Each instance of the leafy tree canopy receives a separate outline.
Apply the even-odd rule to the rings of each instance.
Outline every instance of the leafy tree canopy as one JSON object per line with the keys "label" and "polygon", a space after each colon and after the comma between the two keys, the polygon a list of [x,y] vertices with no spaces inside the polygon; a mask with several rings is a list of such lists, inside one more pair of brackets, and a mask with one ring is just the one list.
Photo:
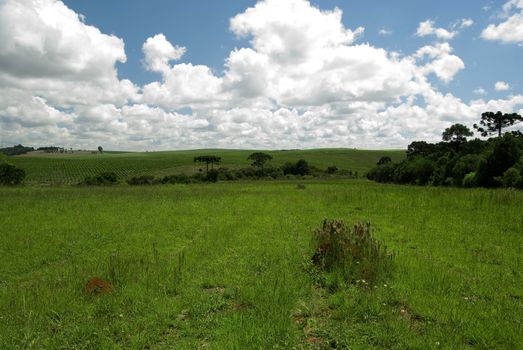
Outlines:
{"label": "leafy tree canopy", "polygon": [[389,163],[393,161],[392,160],[389,156],[385,156],[381,157],[377,163],[378,167],[380,165],[384,165]]}
{"label": "leafy tree canopy", "polygon": [[270,154],[265,153],[261,152],[256,152],[249,155],[247,159],[253,161],[252,165],[258,167],[263,168],[263,167],[265,163],[273,158]]}
{"label": "leafy tree canopy", "polygon": [[457,123],[448,128],[442,133],[442,137],[443,141],[461,143],[465,142],[467,137],[473,136],[473,132],[469,128],[462,124]]}
{"label": "leafy tree canopy", "polygon": [[193,158],[193,162],[205,163],[206,165],[206,171],[208,172],[209,165],[210,163],[212,167],[215,164],[219,164],[221,161],[221,157],[219,157],[211,155],[206,155],[202,156],[198,156]]}

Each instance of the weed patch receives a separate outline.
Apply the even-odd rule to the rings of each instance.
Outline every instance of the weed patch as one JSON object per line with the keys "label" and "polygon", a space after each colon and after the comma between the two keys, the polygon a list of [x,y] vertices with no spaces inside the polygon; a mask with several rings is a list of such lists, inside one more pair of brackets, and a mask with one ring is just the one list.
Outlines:
{"label": "weed patch", "polygon": [[373,284],[391,271],[393,259],[393,255],[387,251],[386,246],[372,236],[372,226],[368,223],[356,223],[349,227],[343,220],[329,220],[325,219],[321,228],[315,230],[313,234],[313,239],[314,253],[312,257],[312,263],[321,270],[330,272],[332,271],[341,272],[343,278],[350,283],[354,283]]}

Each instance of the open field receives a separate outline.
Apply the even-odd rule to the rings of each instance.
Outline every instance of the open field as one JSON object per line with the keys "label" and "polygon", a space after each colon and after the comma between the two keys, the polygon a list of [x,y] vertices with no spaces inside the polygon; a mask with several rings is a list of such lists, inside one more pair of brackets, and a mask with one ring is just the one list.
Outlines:
{"label": "open field", "polygon": [[[73,188],[0,188],[0,349],[78,348],[221,349],[306,349],[310,348],[393,349],[515,349],[523,347],[523,215],[523,193],[517,191],[396,186],[356,181],[305,182],[306,188],[300,191],[293,182],[228,183],[147,187]],[[375,233],[395,254],[393,274],[377,286],[358,287],[328,280],[321,288],[316,282],[318,277],[308,271],[311,233],[325,217],[369,221],[376,227]],[[108,295],[86,296],[81,291],[89,276],[108,278],[116,290]]]}
{"label": "open field", "polygon": [[[254,151],[244,150],[193,150],[191,151],[153,152],[145,153],[106,153],[93,155],[89,153],[61,154],[40,154],[33,156],[19,156],[10,158],[10,162],[26,171],[27,175],[26,182],[36,184],[76,184],[88,176],[94,176],[105,171],[113,171],[122,179],[143,175],[165,176],[180,173],[195,173],[202,165],[193,163],[193,157],[201,155],[215,155],[222,158],[222,167],[237,168],[250,166],[251,162],[246,159]],[[295,162],[300,159],[305,159],[311,165],[324,169],[335,164],[340,169],[356,171],[362,174],[374,166],[381,156],[388,156],[395,160],[401,160],[405,155],[405,151],[373,151],[346,149],[317,149],[313,150],[266,151],[274,157],[272,162],[273,166],[279,166],[288,161]]]}

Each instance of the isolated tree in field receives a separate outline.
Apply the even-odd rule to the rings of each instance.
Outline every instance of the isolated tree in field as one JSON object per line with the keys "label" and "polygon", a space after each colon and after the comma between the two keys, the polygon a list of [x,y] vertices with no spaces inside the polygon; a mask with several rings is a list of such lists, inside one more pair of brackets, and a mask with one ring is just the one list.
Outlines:
{"label": "isolated tree in field", "polygon": [[206,155],[208,156],[200,156],[194,157],[193,162],[206,163],[206,173],[208,173],[209,169],[209,164],[211,164],[211,167],[212,169],[214,164],[219,164],[221,161],[221,157]]}
{"label": "isolated tree in field", "polygon": [[392,160],[389,156],[382,156],[377,163],[378,167],[380,165],[384,165],[389,163],[393,161]]}
{"label": "isolated tree in field", "polygon": [[103,149],[102,146],[98,146],[98,149],[99,153],[103,153]]}
{"label": "isolated tree in field", "polygon": [[273,158],[271,155],[261,152],[255,152],[250,155],[247,159],[253,161],[252,165],[261,168],[262,174],[263,175],[265,163],[269,161]]}
{"label": "isolated tree in field", "polygon": [[487,112],[483,113],[479,125],[474,123],[474,128],[479,132],[485,137],[497,133],[500,138],[501,136],[502,129],[519,123],[523,121],[523,117],[516,113],[504,114],[499,111],[495,113],[493,112]]}
{"label": "isolated tree in field", "polygon": [[442,133],[442,137],[443,141],[449,142],[453,142],[459,144],[465,142],[467,137],[473,136],[473,132],[469,128],[462,124],[457,123],[448,128]]}

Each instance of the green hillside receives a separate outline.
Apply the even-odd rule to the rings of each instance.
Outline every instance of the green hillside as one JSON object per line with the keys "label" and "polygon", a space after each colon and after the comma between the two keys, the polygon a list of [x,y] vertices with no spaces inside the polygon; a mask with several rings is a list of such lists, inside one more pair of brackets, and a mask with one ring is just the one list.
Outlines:
{"label": "green hillside", "polygon": [[[25,170],[27,174],[26,183],[69,184],[77,183],[86,177],[96,175],[104,171],[114,171],[121,178],[127,178],[138,175],[150,175],[161,176],[179,173],[192,173],[197,171],[201,165],[193,163],[193,157],[200,155],[215,155],[223,158],[220,166],[231,168],[245,167],[251,165],[247,158],[253,150],[223,150],[208,149],[202,150],[136,153],[114,153],[110,152],[102,154],[30,155],[12,157],[11,162]],[[338,149],[315,149],[311,150],[265,151],[273,156],[272,165],[278,166],[288,161],[307,160],[309,164],[322,169],[334,165],[341,169],[351,170],[363,174],[376,164],[377,160],[383,156],[389,156],[394,160],[400,160],[406,152],[399,150],[376,151],[372,150]]]}

